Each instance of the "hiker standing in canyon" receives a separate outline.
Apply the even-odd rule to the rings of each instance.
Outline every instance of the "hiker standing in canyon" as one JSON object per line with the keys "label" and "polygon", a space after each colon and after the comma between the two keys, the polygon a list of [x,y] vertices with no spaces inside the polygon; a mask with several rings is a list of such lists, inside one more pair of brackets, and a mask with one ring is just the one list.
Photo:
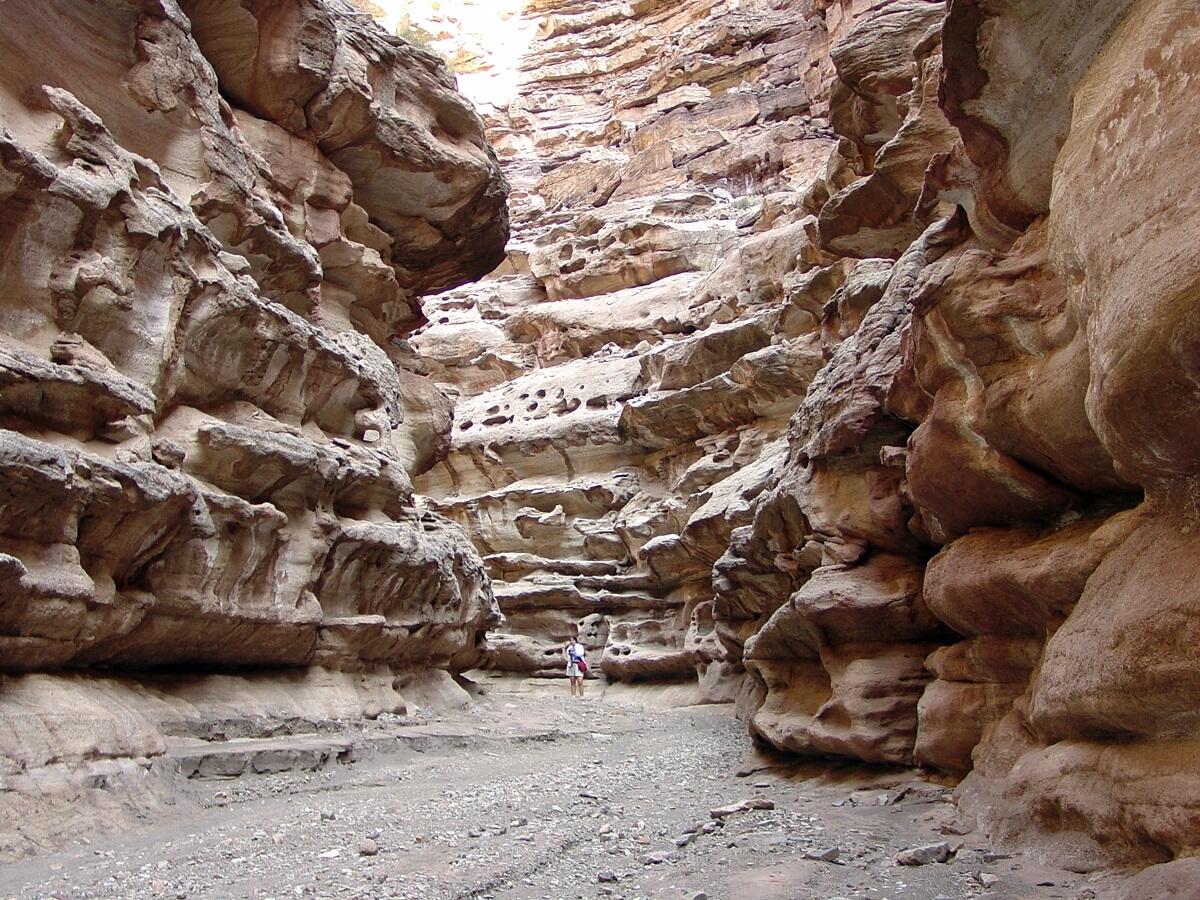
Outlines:
{"label": "hiker standing in canyon", "polygon": [[569,679],[571,696],[584,697],[584,677],[587,673],[586,648],[577,638],[572,638],[564,648],[564,654],[566,658],[566,673]]}

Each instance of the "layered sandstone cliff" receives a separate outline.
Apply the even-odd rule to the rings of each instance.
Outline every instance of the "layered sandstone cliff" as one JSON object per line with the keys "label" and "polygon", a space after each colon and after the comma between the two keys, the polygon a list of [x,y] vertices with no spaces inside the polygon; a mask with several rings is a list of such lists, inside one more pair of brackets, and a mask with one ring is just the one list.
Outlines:
{"label": "layered sandstone cliff", "polygon": [[406,699],[447,688],[448,672],[475,664],[486,629],[498,618],[485,568],[459,526],[413,505],[411,479],[446,452],[451,409],[404,338],[421,320],[417,295],[475,279],[498,263],[507,238],[506,185],[476,115],[439,59],[393,38],[341,0],[255,3],[226,0],[115,0],[103,3],[9,0],[0,32],[0,750],[5,851],[34,832],[16,834],[83,787],[118,783],[138,791],[168,735],[252,734],[406,707]]}
{"label": "layered sandstone cliff", "polygon": [[[705,698],[732,700],[741,678],[714,635],[711,570],[782,456],[786,423],[822,363],[819,310],[840,279],[822,269],[803,186],[822,173],[836,141],[822,112],[829,39],[785,3],[691,2],[525,4],[508,28],[528,43],[514,78],[476,52],[463,83],[483,101],[488,131],[513,185],[514,234],[507,265],[485,283],[429,299],[424,306],[430,322],[412,341],[431,360],[431,376],[456,399],[451,452],[417,483],[430,508],[461,523],[485,557],[506,622],[492,640],[491,666],[512,671],[546,673],[560,669],[562,641],[580,632],[609,680],[693,681],[699,671]],[[450,58],[463,59],[457,21],[431,16],[416,22]]]}
{"label": "layered sandstone cliff", "polygon": [[6,1],[0,37],[0,533],[0,763],[3,852],[29,840],[19,825],[108,784],[147,794],[171,737],[267,733],[396,709],[452,688],[448,673],[478,665],[537,675],[557,670],[562,641],[580,633],[607,680],[689,683],[699,699],[738,701],[755,742],[795,754],[921,766],[962,778],[959,809],[1001,841],[1037,840],[1075,867],[1156,862],[1197,853],[1196,673],[1200,258],[1190,240],[1200,214],[1194,153],[1200,13],[1181,0],[1044,4],[1025,0],[472,0],[408,10],[404,30],[447,56],[483,109],[481,122],[436,54],[392,38],[340,0]]}
{"label": "layered sandstone cliff", "polygon": [[1197,592],[1191,559],[1195,514],[1197,258],[1188,241],[1196,200],[1188,143],[1200,18],[1179,0],[1048,5],[1015,0],[584,2],[522,3],[502,20],[525,43],[516,72],[491,71],[483,38],[466,48],[454,35],[472,16],[412,20],[478,84],[505,75],[513,93],[484,112],[513,189],[514,238],[507,265],[483,285],[427,300],[430,323],[413,338],[456,403],[450,454],[417,482],[430,507],[462,523],[487,561],[506,620],[489,664],[521,672],[550,672],[564,637],[581,633],[610,679],[698,679],[704,698],[739,698],[755,740],[792,753],[924,766],[963,777],[960,808],[1001,839],[1041,838],[1075,866],[1152,862],[1195,853],[1196,730],[1191,708]]}

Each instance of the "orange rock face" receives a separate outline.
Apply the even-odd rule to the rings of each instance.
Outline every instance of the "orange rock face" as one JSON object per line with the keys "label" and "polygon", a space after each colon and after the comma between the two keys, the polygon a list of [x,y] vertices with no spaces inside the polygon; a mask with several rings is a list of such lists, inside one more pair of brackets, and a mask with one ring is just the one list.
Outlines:
{"label": "orange rock face", "polygon": [[1088,7],[1009,0],[646,5],[608,16],[585,4],[549,3],[513,100],[487,119],[515,185],[518,244],[489,294],[437,300],[420,346],[455,340],[436,376],[461,391],[452,455],[420,485],[490,550],[511,615],[501,668],[539,671],[554,641],[579,631],[604,647],[610,678],[679,678],[694,665],[705,697],[736,697],[756,741],[799,754],[918,764],[964,777],[959,802],[1000,840],[1037,840],[1081,868],[1194,853],[1194,670],[1194,536],[1197,468],[1196,255],[1189,243],[1199,197],[1186,146],[1196,112],[1187,88],[1196,69],[1197,13],[1181,2],[1113,0]]}

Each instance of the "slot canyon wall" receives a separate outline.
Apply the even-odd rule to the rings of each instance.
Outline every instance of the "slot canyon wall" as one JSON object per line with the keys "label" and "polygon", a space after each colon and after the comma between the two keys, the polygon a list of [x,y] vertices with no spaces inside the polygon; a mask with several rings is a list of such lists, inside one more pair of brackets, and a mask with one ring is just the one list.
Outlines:
{"label": "slot canyon wall", "polygon": [[480,109],[512,187],[513,236],[506,264],[484,282],[424,300],[428,322],[410,341],[456,406],[449,453],[415,482],[427,508],[460,523],[483,555],[506,623],[493,635],[486,664],[505,671],[549,675],[560,667],[562,641],[579,633],[609,681],[699,684],[693,699],[737,701],[756,743],[799,755],[925,767],[960,778],[960,813],[1001,841],[1033,841],[1074,867],[1156,863],[1196,853],[1200,805],[1196,554],[1200,256],[1189,243],[1200,217],[1200,190],[1186,145],[1195,128],[1200,12],[1179,0],[1044,4],[1022,0],[629,0],[528,0],[489,18],[490,3],[411,15],[400,24],[449,58]]}
{"label": "slot canyon wall", "polygon": [[476,665],[486,630],[499,619],[484,565],[460,527],[413,504],[411,479],[446,451],[451,409],[404,338],[421,320],[416,296],[479,277],[500,262],[507,237],[506,184],[476,116],[439,58],[387,36],[370,17],[341,2],[240,3],[235,0],[10,0],[0,5],[0,695],[0,856],[53,842],[105,803],[127,812],[156,800],[168,739],[271,734],[408,709],[415,702],[466,698],[449,673]]}

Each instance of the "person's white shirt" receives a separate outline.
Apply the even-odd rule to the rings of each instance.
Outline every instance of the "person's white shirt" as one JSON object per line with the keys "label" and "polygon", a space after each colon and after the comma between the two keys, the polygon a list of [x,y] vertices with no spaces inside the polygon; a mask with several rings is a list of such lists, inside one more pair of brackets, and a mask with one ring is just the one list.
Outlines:
{"label": "person's white shirt", "polygon": [[574,658],[584,658],[586,655],[586,649],[579,641],[572,641],[567,646],[566,652],[567,658],[569,664],[573,662]]}

